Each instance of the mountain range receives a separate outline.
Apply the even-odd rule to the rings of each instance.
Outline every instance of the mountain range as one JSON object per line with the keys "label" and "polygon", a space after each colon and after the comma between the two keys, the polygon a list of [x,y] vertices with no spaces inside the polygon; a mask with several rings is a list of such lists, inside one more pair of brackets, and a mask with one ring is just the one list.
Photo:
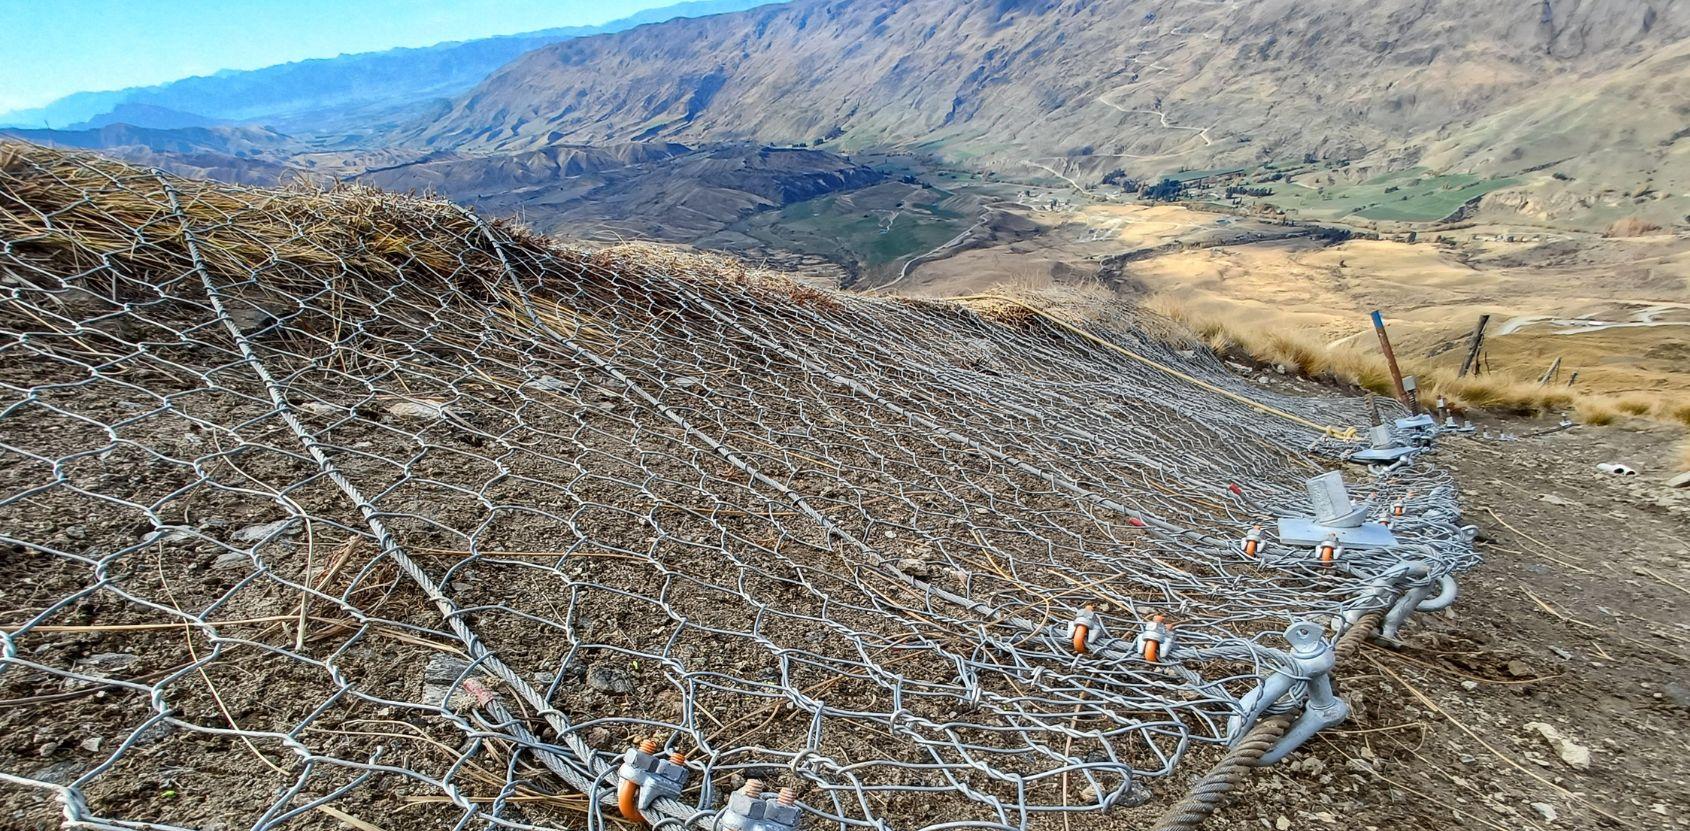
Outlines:
{"label": "mountain range", "polygon": [[253,70],[229,70],[154,86],[72,94],[39,108],[0,113],[0,126],[37,129],[84,130],[119,123],[152,128],[204,127],[222,123],[256,123],[286,131],[308,131],[348,123],[370,115],[414,114],[421,103],[459,95],[523,52],[568,39],[622,31],[650,23],[736,11],[767,3],[772,0],[693,0],[642,12],[603,25],[563,27],[511,35],[294,62]]}
{"label": "mountain range", "polygon": [[[777,189],[791,195],[858,181],[849,157],[894,155],[942,168],[1098,196],[1111,183],[1238,174],[1274,191],[1263,208],[1304,219],[1419,222],[1474,216],[1576,229],[1690,227],[1690,5],[1683,0],[1531,0],[1505,5],[1404,0],[1067,0],[704,0],[653,11],[596,29],[570,29],[323,60],[186,80],[154,88],[73,96],[48,108],[60,118],[85,117],[84,130],[8,132],[35,141],[95,148],[182,173],[261,183],[304,173],[338,179],[361,176],[395,188],[431,188],[523,213],[544,226],[575,225],[559,194],[588,194],[555,157],[580,157],[596,147],[633,159],[632,144],[688,147],[687,163],[655,162],[669,177],[709,171],[720,187],[723,165],[701,163],[719,145],[753,177],[766,173],[748,147],[805,147],[833,154],[799,166],[822,178]],[[616,174],[617,179],[656,170],[642,161]],[[670,216],[630,227],[673,228]],[[552,185],[531,180],[536,170],[560,176]],[[673,179],[657,190],[685,190]]]}
{"label": "mountain range", "polygon": [[1515,205],[1543,220],[1622,211],[1683,223],[1690,75],[1683,39],[1690,33],[1690,7],[1674,0],[1544,0],[1503,4],[1328,0],[992,0],[800,0],[719,17],[677,21],[546,46],[519,57],[458,98],[450,110],[403,129],[400,140],[484,152],[520,151],[559,142],[595,143],[637,140],[819,142],[836,151],[897,147],[1016,176],[1049,171],[1090,185],[1117,167],[1142,176],[1307,159],[1352,163],[1337,175],[1363,177],[1418,165],[1494,178],[1517,177],[1529,195]]}

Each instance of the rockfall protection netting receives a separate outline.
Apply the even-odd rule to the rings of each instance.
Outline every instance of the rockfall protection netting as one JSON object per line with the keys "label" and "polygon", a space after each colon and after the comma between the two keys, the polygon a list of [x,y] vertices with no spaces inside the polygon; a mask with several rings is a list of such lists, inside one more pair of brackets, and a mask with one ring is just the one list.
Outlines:
{"label": "rockfall protection netting", "polygon": [[[446,204],[357,191],[279,192],[186,182],[92,158],[0,144],[0,607],[0,810],[17,819],[64,817],[88,827],[597,827],[614,818],[619,754],[646,736],[688,756],[686,789],[647,812],[662,824],[718,825],[726,794],[749,776],[796,789],[806,828],[1100,825],[1172,800],[1225,746],[1238,701],[1264,674],[1286,624],[1380,605],[1366,584],[1401,553],[1356,554],[1336,570],[1295,551],[1244,557],[1238,540],[1276,514],[1307,512],[1301,481],[1333,466],[1351,444],[1104,348],[1021,308],[873,299],[809,290],[716,261],[640,249],[587,253],[553,246]],[[1143,337],[1128,311],[1100,309],[1080,325],[1110,343],[1319,424],[1363,424],[1354,399],[1284,397],[1239,381],[1211,357]],[[1419,466],[1354,485],[1365,495],[1412,506],[1395,528],[1444,574],[1472,564],[1442,471]],[[1180,648],[1152,664],[1129,646],[1153,613],[1174,624]],[[1090,603],[1109,638],[1076,655],[1066,627]]]}

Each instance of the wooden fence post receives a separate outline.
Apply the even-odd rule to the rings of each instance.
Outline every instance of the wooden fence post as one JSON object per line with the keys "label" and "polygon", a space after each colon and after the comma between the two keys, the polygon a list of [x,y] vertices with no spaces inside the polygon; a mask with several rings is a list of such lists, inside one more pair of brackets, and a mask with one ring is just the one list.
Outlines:
{"label": "wooden fence post", "polygon": [[1487,314],[1482,314],[1472,335],[1466,355],[1458,373],[1458,377],[1465,377],[1473,366],[1483,342],[1484,333],[1491,316]]}

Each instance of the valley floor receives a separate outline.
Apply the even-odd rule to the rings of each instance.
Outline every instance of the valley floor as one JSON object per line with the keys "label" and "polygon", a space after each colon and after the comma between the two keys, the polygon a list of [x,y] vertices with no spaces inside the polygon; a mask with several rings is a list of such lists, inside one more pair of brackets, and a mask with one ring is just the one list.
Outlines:
{"label": "valley floor", "polygon": [[893,291],[926,296],[964,295],[1007,284],[1023,288],[1101,288],[1143,298],[1177,315],[1242,328],[1294,330],[1319,345],[1373,347],[1367,313],[1381,309],[1390,322],[1392,337],[1410,372],[1427,365],[1454,371],[1480,314],[1492,315],[1485,344],[1489,369],[1533,382],[1559,357],[1559,379],[1580,392],[1636,396],[1666,405],[1690,399],[1690,238],[1672,234],[1616,239],[1538,229],[1474,225],[1382,239],[1318,239],[1318,226],[1277,223],[1164,204],[1096,204],[1072,209],[1030,212],[1042,232],[1004,243],[986,242],[917,264]]}

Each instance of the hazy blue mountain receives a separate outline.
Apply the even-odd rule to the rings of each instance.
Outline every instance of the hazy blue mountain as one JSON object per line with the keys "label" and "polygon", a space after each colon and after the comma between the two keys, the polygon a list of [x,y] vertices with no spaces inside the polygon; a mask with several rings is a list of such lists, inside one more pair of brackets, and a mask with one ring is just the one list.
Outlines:
{"label": "hazy blue mountain", "polygon": [[87,129],[122,123],[155,128],[195,127],[228,122],[265,124],[291,129],[310,129],[316,121],[328,121],[368,108],[393,109],[397,104],[452,97],[470,89],[490,73],[525,52],[563,40],[630,29],[643,24],[736,11],[767,4],[773,0],[694,0],[643,12],[601,26],[556,28],[514,35],[301,61],[246,71],[229,70],[149,87],[72,94],[39,108],[0,113],[0,127]]}

